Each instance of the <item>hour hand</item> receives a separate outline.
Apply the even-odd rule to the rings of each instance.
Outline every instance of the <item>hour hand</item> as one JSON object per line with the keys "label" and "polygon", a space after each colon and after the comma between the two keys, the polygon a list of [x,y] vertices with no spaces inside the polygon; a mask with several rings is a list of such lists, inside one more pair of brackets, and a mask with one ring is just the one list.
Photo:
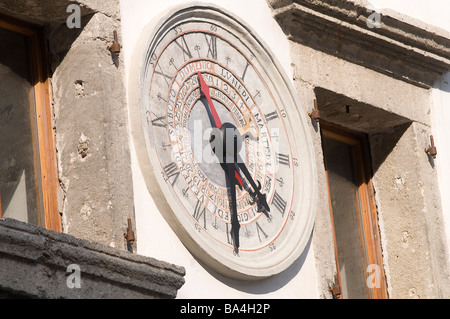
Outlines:
{"label": "hour hand", "polygon": [[250,183],[250,184],[253,189],[253,191],[249,190],[248,191],[251,196],[257,203],[257,210],[258,212],[262,212],[267,216],[265,217],[269,217],[270,208],[267,203],[266,195],[260,192],[261,188],[261,183],[257,180],[258,184],[257,186],[246,166],[240,157],[238,157],[237,164],[240,169],[244,174],[246,178]]}

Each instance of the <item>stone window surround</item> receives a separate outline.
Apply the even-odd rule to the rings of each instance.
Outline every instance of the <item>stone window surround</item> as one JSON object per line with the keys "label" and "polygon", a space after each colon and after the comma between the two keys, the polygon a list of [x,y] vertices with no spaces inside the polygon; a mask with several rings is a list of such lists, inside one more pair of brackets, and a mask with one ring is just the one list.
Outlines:
{"label": "stone window surround", "polygon": [[[328,0],[268,0],[274,16],[289,40],[294,84],[301,99],[305,112],[311,112],[316,99],[321,119],[368,134],[371,147],[373,179],[388,292],[390,298],[448,298],[450,294],[448,259],[439,187],[436,174],[434,160],[423,151],[429,144],[431,129],[430,107],[432,102],[430,90],[439,78],[450,70],[450,33],[389,10],[381,11],[381,28],[368,28],[367,19],[370,14],[362,1]],[[311,119],[310,125],[316,154],[319,183],[319,202],[313,235],[313,243],[321,298],[332,298],[328,290],[334,280],[335,270],[332,231],[328,204],[326,180],[323,164],[319,125]]]}
{"label": "stone window surround", "polygon": [[[9,0],[0,0],[0,13],[33,24],[42,29],[48,49],[48,62],[51,87],[52,110],[56,149],[59,186],[57,192],[57,208],[61,216],[62,231],[77,237],[115,247],[136,250],[138,241],[130,248],[122,235],[127,230],[127,219],[131,219],[134,226],[134,206],[130,155],[128,136],[128,119],[126,99],[124,68],[122,56],[116,57],[106,48],[113,42],[113,31],[117,29],[121,43],[119,0],[107,1],[83,0],[70,2],[46,0],[17,1]],[[80,28],[69,28],[66,21],[70,14],[67,10],[69,4],[78,4],[81,10]]]}

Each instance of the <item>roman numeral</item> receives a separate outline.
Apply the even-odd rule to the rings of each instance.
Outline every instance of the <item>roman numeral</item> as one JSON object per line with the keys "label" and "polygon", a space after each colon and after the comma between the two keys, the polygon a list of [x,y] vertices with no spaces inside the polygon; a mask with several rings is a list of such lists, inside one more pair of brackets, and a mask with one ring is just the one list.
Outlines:
{"label": "roman numeral", "polygon": [[276,208],[281,212],[282,216],[284,216],[285,211],[287,203],[275,190],[274,196],[272,202],[272,203],[275,207]]}
{"label": "roman numeral", "polygon": [[161,128],[166,128],[167,125],[164,120],[165,120],[165,116],[159,116],[161,117],[156,116],[153,112],[153,114],[157,117],[152,120],[152,125],[154,126],[163,127]]}
{"label": "roman numeral", "polygon": [[282,154],[280,153],[276,153],[277,161],[278,164],[288,165],[286,166],[290,167],[290,164],[289,155]]}
{"label": "roman numeral", "polygon": [[247,70],[249,66],[250,65],[248,61],[245,62],[247,63],[245,67],[245,68],[241,77],[241,80],[244,81],[245,76],[247,72]]}
{"label": "roman numeral", "polygon": [[187,61],[186,57],[187,55],[188,59],[192,59],[193,56],[192,55],[190,51],[186,41],[183,35],[179,39],[181,39],[181,45],[178,41],[178,38],[176,41],[175,39],[175,44],[181,49],[183,53],[183,57],[185,62]]}
{"label": "roman numeral", "polygon": [[164,167],[164,170],[166,175],[169,181],[173,176],[173,179],[171,183],[172,185],[172,187],[175,183],[180,174],[180,173],[175,162],[172,162]]}
{"label": "roman numeral", "polygon": [[266,120],[266,121],[270,121],[278,118],[278,115],[276,111],[272,111],[274,112],[271,112],[267,114],[264,115]]}
{"label": "roman numeral", "polygon": [[268,236],[261,227],[258,222],[254,222],[256,223],[256,227],[258,236],[260,242],[262,242],[261,235],[261,234],[264,235],[264,239],[267,239],[268,237]]}
{"label": "roman numeral", "polygon": [[202,203],[200,200],[198,200],[195,207],[193,215],[194,219],[198,222],[200,222],[200,219],[203,215],[203,224],[204,224],[203,228],[206,229],[206,208]]}
{"label": "roman numeral", "polygon": [[217,60],[217,37],[213,35],[209,35],[205,34],[205,36],[208,47],[207,57],[209,58],[211,54],[211,57],[212,59]]}
{"label": "roman numeral", "polygon": [[[170,82],[172,81],[172,77],[164,73],[161,67],[158,62],[155,68],[154,73],[160,75],[162,75],[168,87],[170,87]],[[160,68],[159,69],[159,71],[156,70],[156,67]]]}

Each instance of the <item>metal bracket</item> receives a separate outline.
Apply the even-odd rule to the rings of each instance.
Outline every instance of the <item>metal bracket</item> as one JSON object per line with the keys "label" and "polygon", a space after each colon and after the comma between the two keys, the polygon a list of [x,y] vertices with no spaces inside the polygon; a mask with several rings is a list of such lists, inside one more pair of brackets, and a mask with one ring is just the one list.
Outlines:
{"label": "metal bracket", "polygon": [[132,226],[130,217],[129,219],[128,217],[128,226],[127,231],[124,235],[124,238],[131,244],[129,245],[133,245],[136,239],[135,236]]}
{"label": "metal bracket", "polygon": [[121,49],[120,43],[118,41],[117,31],[115,29],[113,32],[114,40],[111,46],[109,46],[106,48],[117,56],[119,56],[120,52],[120,47]]}
{"label": "metal bracket", "polygon": [[317,122],[319,122],[320,118],[320,111],[318,110],[317,101],[318,100],[314,99],[314,110],[312,112],[308,113],[308,117],[309,116],[314,120]]}
{"label": "metal bracket", "polygon": [[437,153],[437,149],[434,144],[434,140],[433,135],[430,135],[430,140],[431,146],[423,151],[425,151],[427,153],[434,159],[436,158]]}
{"label": "metal bracket", "polygon": [[342,292],[340,282],[338,275],[339,274],[335,274],[334,278],[334,282],[332,286],[329,289],[329,290],[332,294],[334,299],[340,299],[342,295]]}

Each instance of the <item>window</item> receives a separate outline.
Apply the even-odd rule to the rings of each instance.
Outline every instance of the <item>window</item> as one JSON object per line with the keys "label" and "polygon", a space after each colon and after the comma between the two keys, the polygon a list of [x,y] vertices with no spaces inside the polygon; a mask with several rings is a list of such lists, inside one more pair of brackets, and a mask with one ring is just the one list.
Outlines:
{"label": "window", "polygon": [[56,197],[56,191],[58,183],[56,171],[56,159],[52,126],[49,79],[46,72],[45,53],[43,38],[41,30],[31,25],[0,15],[0,41],[2,49],[0,53],[0,217],[9,217],[48,228],[60,232],[60,223]]}
{"label": "window", "polygon": [[378,228],[373,186],[371,182],[371,169],[368,142],[366,135],[342,129],[321,121],[322,143],[326,173],[328,181],[330,208],[334,234],[337,271],[335,295],[340,298],[387,298]]}

